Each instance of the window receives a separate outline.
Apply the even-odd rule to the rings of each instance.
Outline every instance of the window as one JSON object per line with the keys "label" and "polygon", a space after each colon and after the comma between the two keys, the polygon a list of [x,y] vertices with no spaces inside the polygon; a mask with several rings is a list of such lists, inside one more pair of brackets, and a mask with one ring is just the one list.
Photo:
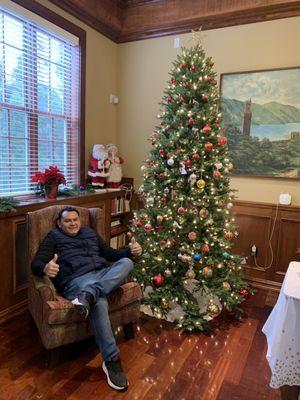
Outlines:
{"label": "window", "polygon": [[74,184],[79,183],[80,161],[79,157],[80,129],[80,44],[64,38],[39,24],[18,16],[0,8],[0,196],[11,195],[29,194],[35,192],[35,184],[31,182],[31,177],[39,170],[43,170],[50,165],[56,165],[65,174],[68,184]]}

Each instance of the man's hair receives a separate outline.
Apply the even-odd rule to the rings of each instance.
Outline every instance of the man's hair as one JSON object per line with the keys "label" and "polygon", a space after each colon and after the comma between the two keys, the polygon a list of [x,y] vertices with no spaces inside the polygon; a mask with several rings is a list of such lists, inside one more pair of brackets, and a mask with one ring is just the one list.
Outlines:
{"label": "man's hair", "polygon": [[58,215],[57,221],[61,220],[64,212],[75,212],[80,216],[79,212],[76,208],[72,206],[67,206],[69,207],[66,207],[60,210],[59,214]]}

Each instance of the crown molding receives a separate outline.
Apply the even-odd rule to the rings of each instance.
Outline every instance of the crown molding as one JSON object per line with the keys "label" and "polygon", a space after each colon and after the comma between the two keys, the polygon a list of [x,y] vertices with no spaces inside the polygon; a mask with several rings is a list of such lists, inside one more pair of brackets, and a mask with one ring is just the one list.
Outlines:
{"label": "crown molding", "polygon": [[202,30],[206,30],[265,21],[291,17],[300,16],[300,1],[282,0],[238,0],[200,0],[196,2],[192,0],[185,0],[182,9],[183,0],[49,0],[49,1],[117,43],[121,43],[188,32],[201,26]]}

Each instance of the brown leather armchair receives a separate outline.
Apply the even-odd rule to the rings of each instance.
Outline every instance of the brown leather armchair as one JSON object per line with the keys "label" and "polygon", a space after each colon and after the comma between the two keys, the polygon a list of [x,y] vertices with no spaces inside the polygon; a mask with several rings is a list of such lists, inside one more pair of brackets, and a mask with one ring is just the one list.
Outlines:
{"label": "brown leather armchair", "polygon": [[[60,296],[57,292],[51,280],[47,277],[40,278],[31,274],[29,284],[29,309],[32,317],[39,331],[44,347],[49,350],[47,366],[50,370],[54,368],[58,365],[60,346],[78,341],[92,335],[88,321],[82,317],[75,306],[69,301]],[[140,313],[141,290],[139,284],[132,282],[127,282],[109,296],[110,319],[113,327],[122,326],[126,337],[129,339],[134,337],[133,323],[138,320]],[[29,262],[30,264],[41,242],[46,235],[56,224],[56,219],[59,211],[67,205],[54,205],[27,214],[27,221],[29,249]],[[104,238],[104,227],[102,215],[103,211],[99,208],[87,208],[75,207],[79,210],[82,226],[90,226]]]}

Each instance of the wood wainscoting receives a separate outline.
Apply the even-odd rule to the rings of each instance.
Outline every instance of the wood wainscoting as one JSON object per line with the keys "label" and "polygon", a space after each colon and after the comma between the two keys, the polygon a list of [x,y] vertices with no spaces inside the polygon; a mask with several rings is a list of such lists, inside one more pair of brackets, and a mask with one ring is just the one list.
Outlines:
{"label": "wood wainscoting", "polygon": [[[300,246],[300,206],[286,206],[238,200],[234,202],[234,211],[239,234],[234,243],[233,252],[244,255],[246,262],[244,266],[246,278],[253,286],[263,288],[270,289],[276,292],[279,291],[290,261],[300,261],[300,255],[296,253],[296,248]],[[251,248],[253,244],[258,248],[256,260],[251,254]]]}
{"label": "wood wainscoting", "polygon": [[[236,220],[238,235],[234,242],[232,253],[236,254],[240,254],[245,257],[245,264],[243,265],[246,279],[251,285],[257,288],[267,289],[270,297],[269,305],[274,305],[288,266],[291,261],[300,261],[300,254],[296,254],[296,248],[300,246],[300,206],[287,206],[249,201],[235,200],[233,210]],[[135,196],[133,204],[133,209],[139,209],[143,207],[143,203]],[[254,244],[258,250],[256,260],[251,254],[251,249]]]}

